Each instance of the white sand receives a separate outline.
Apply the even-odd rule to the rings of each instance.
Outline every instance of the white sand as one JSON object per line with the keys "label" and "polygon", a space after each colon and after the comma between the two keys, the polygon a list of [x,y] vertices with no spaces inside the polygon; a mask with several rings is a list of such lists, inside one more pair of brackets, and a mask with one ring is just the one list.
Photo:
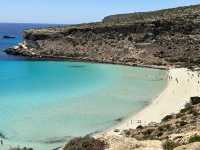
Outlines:
{"label": "white sand", "polygon": [[[95,137],[97,137],[105,135],[116,135],[120,133],[112,132],[116,129],[123,130],[132,128],[136,128],[139,125],[146,125],[151,122],[160,122],[162,118],[169,114],[176,113],[182,109],[186,103],[190,100],[190,97],[195,96],[200,96],[200,75],[198,78],[198,72],[193,72],[188,70],[184,68],[173,68],[168,70],[168,84],[162,93],[154,100],[153,99],[152,103],[135,115],[132,116],[126,120],[114,127],[102,133],[95,135]],[[169,79],[170,75],[171,79]]]}

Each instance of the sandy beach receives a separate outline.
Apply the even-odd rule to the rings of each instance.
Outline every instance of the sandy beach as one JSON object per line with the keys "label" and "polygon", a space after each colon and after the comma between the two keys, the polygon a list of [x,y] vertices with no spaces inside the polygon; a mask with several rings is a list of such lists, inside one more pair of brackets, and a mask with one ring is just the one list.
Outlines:
{"label": "sandy beach", "polygon": [[115,129],[124,130],[132,128],[135,128],[140,125],[146,125],[152,122],[160,122],[163,117],[170,114],[176,113],[182,109],[186,103],[190,100],[190,97],[195,96],[200,96],[200,76],[199,76],[197,71],[191,71],[185,68],[172,68],[168,70],[168,73],[167,78],[168,82],[167,85],[163,92],[153,100],[152,101],[149,105],[139,112],[128,118],[117,125],[113,127],[102,133],[95,135],[95,137],[101,136],[104,135],[117,135],[121,132],[114,132]]}

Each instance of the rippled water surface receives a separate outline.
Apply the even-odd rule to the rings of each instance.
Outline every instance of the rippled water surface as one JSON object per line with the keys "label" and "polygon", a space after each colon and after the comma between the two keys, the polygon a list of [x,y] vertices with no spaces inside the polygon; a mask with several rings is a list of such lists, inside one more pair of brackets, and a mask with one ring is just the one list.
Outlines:
{"label": "rippled water surface", "polygon": [[142,109],[156,96],[162,91],[166,84],[165,75],[166,71],[151,69],[114,65],[96,64],[76,62],[35,61],[25,60],[21,58],[10,56],[3,53],[3,49],[16,44],[22,40],[21,33],[23,29],[34,26],[32,25],[15,25],[0,24],[0,36],[7,35],[17,36],[15,39],[0,39],[0,132],[6,136],[7,140],[4,140],[4,147],[1,146],[0,149],[7,150],[10,145],[19,145],[32,147],[36,150],[49,150],[57,147],[63,144],[67,140],[76,136],[81,136],[108,128],[117,123],[116,120],[120,118],[124,118]]}
{"label": "rippled water surface", "polygon": [[116,123],[116,119],[127,116],[139,110],[149,103],[151,99],[157,95],[164,87],[167,81],[163,80],[165,75],[165,71],[150,69],[129,67],[124,66],[70,62],[36,61],[0,61],[0,131],[10,140],[16,142],[22,142],[35,144],[39,143],[45,145],[52,146],[48,143],[58,140],[66,139],[69,137],[79,136],[102,130],[111,126]]}

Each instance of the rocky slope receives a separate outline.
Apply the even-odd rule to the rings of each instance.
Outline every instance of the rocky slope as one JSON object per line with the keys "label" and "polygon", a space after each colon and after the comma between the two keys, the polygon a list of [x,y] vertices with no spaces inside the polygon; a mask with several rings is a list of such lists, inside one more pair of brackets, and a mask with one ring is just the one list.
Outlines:
{"label": "rocky slope", "polygon": [[171,65],[169,64],[187,66],[200,63],[200,5],[195,6],[190,6],[151,12],[116,15],[107,17],[101,22],[60,27],[43,29],[33,29],[24,31],[24,42],[12,48],[6,50],[7,53],[15,55],[20,55],[37,58],[51,58],[66,59],[83,60],[108,63],[112,63],[132,65]]}
{"label": "rocky slope", "polygon": [[106,136],[103,138],[108,144],[108,150],[150,150],[148,149],[157,150],[174,150],[172,149],[179,150],[191,150],[200,149],[200,136],[200,97],[192,97],[189,104],[188,102],[183,109],[179,113],[166,116],[162,119],[161,123],[151,123],[146,126],[139,126],[135,129],[131,129],[123,131],[121,131],[121,136]]}
{"label": "rocky slope", "polygon": [[162,119],[161,123],[151,123],[146,126],[139,126],[135,129],[131,129],[123,131],[117,135],[106,135],[96,139],[87,136],[82,138],[76,138],[72,140],[60,150],[199,150],[200,148],[200,97],[191,97],[191,99],[179,113],[175,114],[168,115]]}

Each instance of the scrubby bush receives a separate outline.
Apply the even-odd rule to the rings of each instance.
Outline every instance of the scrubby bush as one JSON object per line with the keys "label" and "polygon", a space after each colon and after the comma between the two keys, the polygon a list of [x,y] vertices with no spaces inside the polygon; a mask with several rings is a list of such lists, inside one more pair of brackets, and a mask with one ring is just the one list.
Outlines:
{"label": "scrubby bush", "polygon": [[195,135],[191,137],[190,136],[189,143],[197,142],[200,142],[200,136],[199,135]]}
{"label": "scrubby bush", "polygon": [[91,137],[87,136],[82,138],[81,137],[72,139],[66,146],[65,144],[64,150],[103,150],[107,147],[106,146],[105,142]]}
{"label": "scrubby bush", "polygon": [[141,125],[139,125],[139,127],[138,125],[136,129],[141,129],[145,128]]}
{"label": "scrubby bush", "polygon": [[177,114],[176,115],[176,119],[179,118],[180,118],[185,115],[183,113],[179,113]]}
{"label": "scrubby bush", "polygon": [[188,124],[188,123],[184,121],[180,121],[179,124],[180,126],[184,126]]}
{"label": "scrubby bush", "polygon": [[181,109],[180,113],[181,111],[181,113],[185,113],[189,111],[191,111],[192,107],[193,108],[191,103],[186,103],[185,106],[185,108]]}
{"label": "scrubby bush", "polygon": [[196,105],[200,103],[200,97],[192,97],[191,96],[190,101],[192,105]]}
{"label": "scrubby bush", "polygon": [[169,115],[165,116],[162,120],[162,122],[165,122],[171,120],[173,117],[173,115]]}
{"label": "scrubby bush", "polygon": [[171,140],[166,140],[163,144],[163,149],[166,150],[172,150],[178,146],[180,146],[178,144]]}

